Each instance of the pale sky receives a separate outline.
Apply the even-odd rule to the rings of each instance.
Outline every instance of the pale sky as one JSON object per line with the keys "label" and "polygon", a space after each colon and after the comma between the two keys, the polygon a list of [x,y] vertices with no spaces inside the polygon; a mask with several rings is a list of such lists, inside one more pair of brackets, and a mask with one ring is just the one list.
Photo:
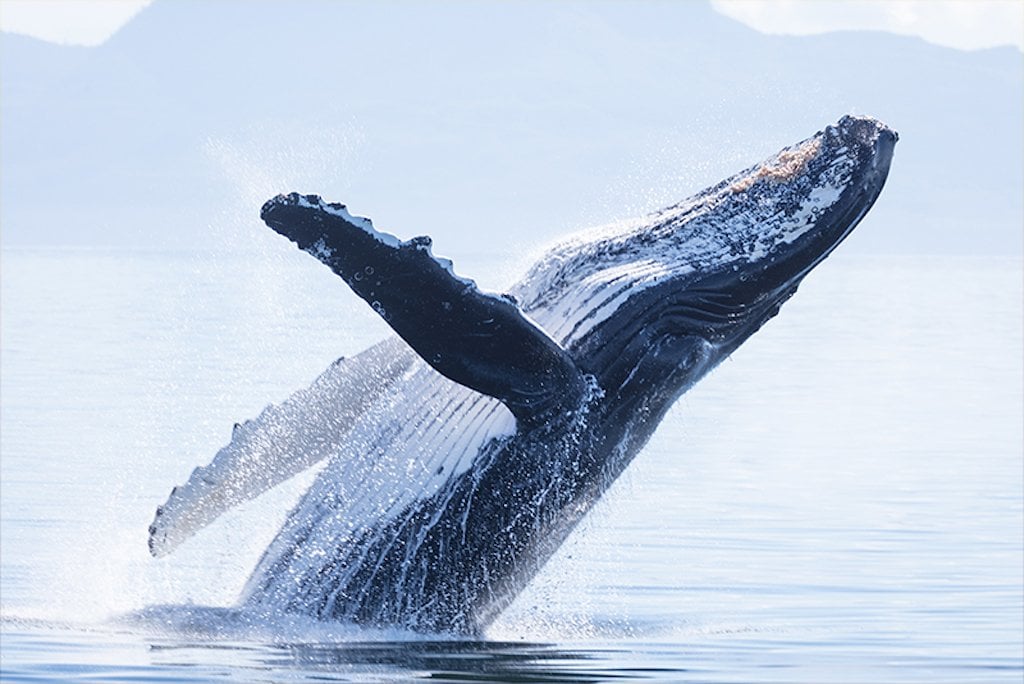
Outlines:
{"label": "pale sky", "polygon": [[[720,12],[765,33],[802,35],[848,29],[867,29],[919,36],[932,43],[963,49],[972,49],[1013,44],[1024,51],[1024,0],[712,0],[713,6]],[[0,29],[29,35],[54,42],[84,45],[99,45],[152,0],[0,0]]]}
{"label": "pale sky", "polygon": [[877,30],[920,37],[935,44],[964,49],[973,49],[1013,44],[1024,51],[1024,0],[711,0],[715,9],[764,33],[802,35],[852,29]]}
{"label": "pale sky", "polygon": [[0,30],[24,34],[52,42],[82,45],[98,45],[106,40],[152,0],[0,0]]}

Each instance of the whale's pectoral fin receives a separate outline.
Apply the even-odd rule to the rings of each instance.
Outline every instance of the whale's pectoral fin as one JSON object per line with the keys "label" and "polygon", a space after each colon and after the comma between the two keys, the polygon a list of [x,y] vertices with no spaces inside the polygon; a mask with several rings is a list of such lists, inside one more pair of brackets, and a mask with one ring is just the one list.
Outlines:
{"label": "whale's pectoral fin", "polygon": [[300,390],[280,404],[268,406],[257,418],[235,425],[230,442],[220,450],[209,464],[195,469],[185,484],[175,487],[164,504],[160,506],[150,527],[149,546],[152,555],[162,557],[233,507],[250,500],[338,452],[363,415],[385,397],[389,387],[408,369],[416,357],[398,338],[391,337],[350,359],[339,359],[317,378],[309,388]]}
{"label": "whale's pectoral fin", "polygon": [[430,238],[420,237],[404,242],[373,229],[370,220],[351,216],[342,205],[324,203],[319,197],[294,194],[276,197],[265,204],[260,215],[269,226],[330,267],[394,329],[427,363],[451,380],[504,402],[522,426],[548,420],[555,412],[575,409],[584,398],[585,384],[581,373],[568,353],[526,317],[510,297],[481,292],[472,281],[455,276],[449,261],[433,257]]}

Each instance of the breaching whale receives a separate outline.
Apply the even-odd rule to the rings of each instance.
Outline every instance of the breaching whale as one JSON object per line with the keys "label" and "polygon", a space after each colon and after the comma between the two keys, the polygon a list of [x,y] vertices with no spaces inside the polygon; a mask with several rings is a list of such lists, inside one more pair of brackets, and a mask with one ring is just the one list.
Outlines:
{"label": "breaching whale", "polygon": [[513,600],[651,436],[673,402],[775,314],[808,273],[844,239],[874,203],[886,180],[897,135],[870,117],[845,117],[836,124],[684,201],[649,216],[581,234],[549,250],[508,294],[487,294],[454,273],[450,262],[433,256],[429,237],[402,241],[316,195],[279,195],[262,206],[262,220],[336,273],[398,333],[353,358],[338,360],[307,389],[235,428],[231,442],[158,509],[148,540],[153,555],[164,555],[231,506],[261,492],[316,462],[328,461],[260,560],[240,598],[241,608],[432,632],[479,633]]}

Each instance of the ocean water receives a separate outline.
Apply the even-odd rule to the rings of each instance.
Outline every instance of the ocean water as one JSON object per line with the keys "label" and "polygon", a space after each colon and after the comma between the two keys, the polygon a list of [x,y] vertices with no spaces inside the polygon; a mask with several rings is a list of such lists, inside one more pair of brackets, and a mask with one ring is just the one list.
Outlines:
{"label": "ocean water", "polygon": [[[155,507],[230,438],[231,426],[308,383],[339,355],[353,354],[387,334],[385,325],[322,266],[282,245],[279,252],[240,255],[72,250],[3,250],[0,332],[0,678],[4,681],[437,681],[914,682],[1021,682],[1024,668],[1024,364],[1021,259],[1015,258],[833,256],[813,273],[779,315],[674,407],[647,448],[483,641],[466,641],[241,614],[230,609],[253,565],[310,479],[309,473],[232,512],[163,560],[149,558],[145,538]],[[455,267],[497,289],[515,275],[499,256],[481,255]]]}

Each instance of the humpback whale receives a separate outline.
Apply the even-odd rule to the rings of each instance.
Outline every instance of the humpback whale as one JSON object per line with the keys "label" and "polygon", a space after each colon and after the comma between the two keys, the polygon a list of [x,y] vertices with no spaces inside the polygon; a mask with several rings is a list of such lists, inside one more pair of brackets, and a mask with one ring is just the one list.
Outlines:
{"label": "humpback whale", "polygon": [[487,293],[454,272],[451,262],[433,255],[429,237],[403,241],[315,195],[281,194],[262,206],[262,221],[335,272],[390,325],[397,335],[332,366],[309,387],[234,429],[231,441],[159,507],[148,540],[153,555],[164,556],[226,509],[325,459],[327,463],[294,509],[254,570],[239,600],[241,608],[421,631],[478,634],[514,599],[645,444],[673,402],[776,314],[807,274],[845,238],[875,202],[887,177],[897,134],[874,118],[849,117],[696,195],[646,217],[583,233],[550,249],[508,293]]}

